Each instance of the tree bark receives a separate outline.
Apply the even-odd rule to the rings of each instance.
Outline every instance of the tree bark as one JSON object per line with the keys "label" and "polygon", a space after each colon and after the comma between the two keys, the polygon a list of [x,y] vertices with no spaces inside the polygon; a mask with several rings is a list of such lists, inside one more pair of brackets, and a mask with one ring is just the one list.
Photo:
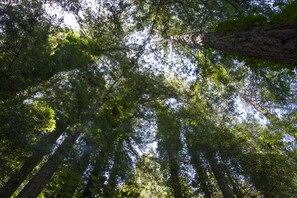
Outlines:
{"label": "tree bark", "polygon": [[201,190],[204,194],[204,197],[207,198],[211,198],[211,193],[208,187],[208,183],[207,181],[208,177],[206,172],[205,169],[202,164],[203,164],[201,157],[198,153],[196,155],[191,152],[190,154],[191,156],[191,162],[193,166],[196,171],[197,176],[197,180],[200,184]]}
{"label": "tree bark", "polygon": [[[103,178],[103,171],[102,171],[99,163],[97,163],[94,167],[93,171],[91,172],[90,177],[87,181],[87,183],[83,191],[79,197],[85,198],[92,197],[92,194],[91,189],[94,188],[96,181],[95,182],[93,178],[97,178],[101,175],[102,175],[102,179],[98,179],[99,181],[98,187],[99,186],[103,186],[104,182],[105,182],[105,178]],[[102,163],[104,163],[103,161]]]}
{"label": "tree bark", "polygon": [[[96,155],[98,156],[100,160],[96,160],[92,171],[85,187],[83,191],[79,197],[87,198],[88,197],[92,197],[92,194],[91,189],[95,187],[104,189],[103,188],[105,187],[104,183],[105,183],[107,179],[105,175],[105,174],[108,169],[109,164],[108,163],[109,160],[112,152],[109,147],[111,146],[109,144],[105,142],[104,144],[105,146],[100,147],[98,152]],[[99,147],[98,145],[97,145],[93,147]],[[102,196],[101,193],[100,196]]]}
{"label": "tree bark", "polygon": [[295,24],[293,25],[272,25],[264,27],[255,27],[251,29],[221,32],[199,33],[193,33],[180,36],[172,37],[172,40],[179,42],[185,45],[197,46],[200,45],[205,45],[217,50],[225,52],[230,52],[239,55],[253,57],[269,61],[273,61],[284,64],[290,65],[297,66],[297,25]]}
{"label": "tree bark", "polygon": [[179,169],[178,165],[177,160],[169,150],[168,153],[168,160],[170,176],[170,180],[172,184],[174,197],[177,198],[182,198],[182,191],[180,183],[179,174]]}
{"label": "tree bark", "polygon": [[271,113],[254,102],[247,97],[243,95],[240,95],[240,98],[246,103],[250,105],[255,109],[262,114],[273,124],[277,126],[278,126],[291,135],[295,137],[296,137],[296,129],[293,127],[286,125],[284,121],[279,118],[275,115]]}
{"label": "tree bark", "polygon": [[44,142],[43,140],[42,143],[46,142],[48,144],[46,145],[40,145],[44,148],[37,150],[27,159],[25,161],[19,170],[14,173],[3,186],[0,190],[0,197],[7,198],[11,197],[12,195],[26,178],[29,176],[32,171],[41,161],[44,155],[45,155],[49,154],[51,150],[53,145],[59,137],[64,131],[64,127],[59,127],[59,125],[58,125],[56,130],[51,133],[53,134],[50,134],[51,138],[45,137],[45,138]]}
{"label": "tree bark", "polygon": [[55,173],[65,157],[72,149],[75,141],[79,135],[77,132],[76,134],[72,134],[67,137],[52,156],[49,159],[43,167],[38,171],[24,188],[18,195],[17,197],[20,198],[35,198],[39,195],[43,188],[50,179],[54,173]]}
{"label": "tree bark", "polygon": [[115,150],[113,162],[113,165],[110,171],[108,182],[108,183],[105,189],[103,189],[104,194],[103,197],[114,197],[115,190],[118,183],[117,181],[119,174],[120,171],[122,171],[121,168],[122,152],[124,152],[123,150],[123,146],[124,140],[122,137],[118,142]]}
{"label": "tree bark", "polygon": [[228,178],[231,183],[233,190],[233,191],[237,198],[243,198],[244,196],[243,192],[241,190],[239,185],[237,185],[237,184],[232,177],[232,176],[227,166],[225,165],[224,164],[224,168],[226,172]]}
{"label": "tree bark", "polygon": [[233,192],[229,185],[228,179],[225,175],[219,164],[219,163],[213,154],[208,152],[204,152],[205,156],[207,159],[210,165],[212,171],[215,177],[219,187],[222,193],[224,198],[233,198],[235,197]]}
{"label": "tree bark", "polygon": [[269,112],[260,106],[255,103],[251,100],[245,96],[244,95],[240,95],[240,98],[246,103],[250,105],[255,109],[266,117],[268,118],[272,116],[274,117],[273,115],[269,115]]}

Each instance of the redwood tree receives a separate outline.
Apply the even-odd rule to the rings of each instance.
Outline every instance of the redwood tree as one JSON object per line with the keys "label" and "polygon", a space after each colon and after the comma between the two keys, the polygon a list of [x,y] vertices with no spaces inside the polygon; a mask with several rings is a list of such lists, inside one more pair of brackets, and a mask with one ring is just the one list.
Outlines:
{"label": "redwood tree", "polygon": [[195,46],[205,45],[217,50],[224,52],[232,53],[236,55],[253,57],[265,60],[278,62],[279,63],[297,66],[297,27],[296,23],[291,25],[273,25],[256,27],[249,29],[242,29],[231,31],[221,31],[205,33],[196,32],[179,36],[172,37],[173,40],[181,43],[186,45]]}

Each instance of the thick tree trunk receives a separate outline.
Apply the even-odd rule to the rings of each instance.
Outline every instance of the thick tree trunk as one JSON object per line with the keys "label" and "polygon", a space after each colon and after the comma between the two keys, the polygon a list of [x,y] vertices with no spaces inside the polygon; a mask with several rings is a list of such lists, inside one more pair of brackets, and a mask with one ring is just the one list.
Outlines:
{"label": "thick tree trunk", "polygon": [[279,63],[297,66],[297,24],[293,25],[272,25],[264,27],[256,27],[252,29],[246,30],[241,30],[225,32],[197,33],[185,34],[187,35],[173,37],[172,39],[183,44],[188,45],[194,46],[201,45],[205,45],[218,50],[225,52],[229,52],[240,55],[253,57],[265,60],[279,62]]}
{"label": "thick tree trunk", "polygon": [[68,136],[59,147],[55,153],[53,154],[45,164],[33,177],[29,182],[19,194],[17,197],[20,198],[35,198],[39,195],[43,188],[50,179],[54,173],[55,173],[65,157],[71,151],[73,147],[73,145],[79,134],[74,134],[72,135],[68,135]]}
{"label": "thick tree trunk", "polygon": [[64,131],[64,127],[58,125],[56,130],[51,133],[53,134],[50,134],[50,138],[46,137],[45,136],[45,140],[41,142],[44,143],[45,141],[47,145],[41,145],[43,149],[37,150],[27,159],[25,161],[19,170],[15,172],[3,186],[0,190],[0,197],[4,198],[8,198],[12,196],[12,195],[26,178],[29,176],[32,171],[41,161],[44,155],[45,155],[49,154],[53,146],[57,139]]}
{"label": "thick tree trunk", "polygon": [[213,154],[208,152],[204,152],[205,156],[207,159],[210,165],[212,171],[217,181],[219,187],[222,193],[224,198],[233,198],[235,197],[233,192],[229,185],[229,183],[228,179],[225,175],[223,170],[221,169],[220,165],[219,165],[217,160]]}
{"label": "thick tree trunk", "polygon": [[17,189],[21,184],[28,176],[32,171],[34,167],[36,167],[41,160],[45,153],[41,152],[34,152],[32,156],[27,159],[22,166],[17,172],[13,174],[5,184],[0,190],[0,196],[4,198],[10,198],[12,195]]}

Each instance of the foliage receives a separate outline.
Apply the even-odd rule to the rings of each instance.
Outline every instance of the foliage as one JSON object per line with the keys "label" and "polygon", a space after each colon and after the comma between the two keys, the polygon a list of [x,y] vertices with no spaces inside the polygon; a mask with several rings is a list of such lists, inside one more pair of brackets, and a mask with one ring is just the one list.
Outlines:
{"label": "foliage", "polygon": [[[25,188],[30,188],[26,197],[223,197],[294,197],[296,193],[297,170],[296,139],[296,71],[289,67],[247,58],[242,63],[232,54],[219,53],[207,47],[191,48],[180,48],[169,41],[170,36],[183,33],[212,30],[217,31],[234,31],[266,26],[273,23],[291,25],[296,22],[296,3],[268,1],[249,1],[217,0],[212,1],[194,0],[187,1],[149,0],[132,1],[128,0],[106,1],[95,1],[90,7],[83,1],[73,0],[63,1],[53,0],[48,2],[36,1],[26,1],[0,4],[0,168],[0,197],[22,196]],[[63,12],[72,13],[81,27],[78,31],[63,27],[47,10],[47,6],[58,6]]]}
{"label": "foliage", "polygon": [[122,186],[117,193],[117,197],[168,197],[172,196],[168,190],[165,185],[164,178],[162,177],[162,173],[160,169],[160,165],[154,159],[153,153],[148,153],[142,156],[142,157],[136,165],[136,172],[131,181],[128,181],[126,185]]}
{"label": "foliage", "polygon": [[256,27],[259,26],[264,26],[267,24],[266,19],[264,16],[260,15],[251,15],[249,16],[245,16],[240,18],[236,20],[230,20],[219,23],[215,30],[216,31],[230,31],[239,30],[237,29],[243,30]]}
{"label": "foliage", "polygon": [[270,23],[277,24],[295,24],[297,21],[297,17],[296,13],[297,7],[297,3],[295,2],[294,4],[293,2],[290,4],[288,4],[281,7],[281,12],[274,15],[270,17]]}
{"label": "foliage", "polygon": [[[234,19],[224,21],[218,24],[214,31],[220,31],[222,32],[226,31],[243,30],[250,29],[273,24],[295,24],[297,21],[297,14],[296,16],[297,5],[296,3],[293,3],[289,4],[280,4],[281,5],[285,5],[281,7],[281,11],[279,13],[275,13],[268,17],[266,17],[260,14],[243,16],[235,20],[232,20]],[[274,4],[276,6],[279,4]]]}

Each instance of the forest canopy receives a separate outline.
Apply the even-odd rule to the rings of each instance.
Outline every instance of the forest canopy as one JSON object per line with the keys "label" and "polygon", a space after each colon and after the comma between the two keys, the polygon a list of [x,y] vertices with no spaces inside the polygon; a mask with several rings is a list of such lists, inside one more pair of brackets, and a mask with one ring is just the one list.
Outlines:
{"label": "forest canopy", "polygon": [[[256,197],[273,198],[295,197],[297,193],[297,38],[297,2],[293,0],[190,0],[186,1],[158,0],[30,0],[0,2],[0,198],[91,197],[139,197],[210,198],[215,197],[234,198]],[[72,17],[72,27],[67,22],[66,17]]]}

